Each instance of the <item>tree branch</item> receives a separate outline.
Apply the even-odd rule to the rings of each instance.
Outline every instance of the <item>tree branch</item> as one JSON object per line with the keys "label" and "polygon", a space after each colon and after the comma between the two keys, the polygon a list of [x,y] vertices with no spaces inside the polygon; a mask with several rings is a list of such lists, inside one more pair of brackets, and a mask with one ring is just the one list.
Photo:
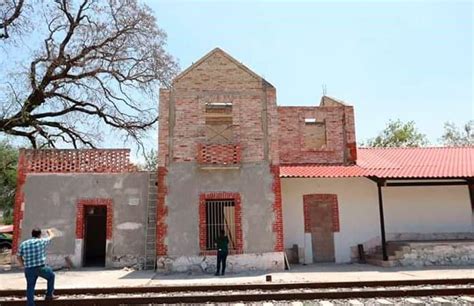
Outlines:
{"label": "tree branch", "polygon": [[[0,91],[0,101],[6,105],[4,112],[0,109],[0,132],[27,138],[35,143],[40,139],[49,146],[56,146],[56,142],[70,143],[75,147],[82,145],[93,147],[100,137],[101,130],[107,127],[139,142],[142,134],[156,123],[158,119],[155,93],[158,85],[167,85],[178,69],[173,57],[164,50],[166,35],[156,24],[155,19],[148,8],[137,3],[137,0],[94,1],[82,0],[78,3],[65,0],[55,0],[54,6],[45,6],[44,22],[45,35],[37,51],[31,59],[28,69],[18,83],[14,83],[7,91]],[[14,103],[7,102],[7,96],[14,97]],[[44,3],[34,3],[39,6]]]}
{"label": "tree branch", "polygon": [[4,29],[3,30],[4,33],[0,33],[0,39],[5,39],[9,38],[8,29],[9,26],[12,25],[15,20],[19,18],[24,4],[24,0],[19,0],[17,4],[14,0],[13,2],[14,8],[14,10],[11,16],[7,17],[1,22],[0,23],[0,29]]}

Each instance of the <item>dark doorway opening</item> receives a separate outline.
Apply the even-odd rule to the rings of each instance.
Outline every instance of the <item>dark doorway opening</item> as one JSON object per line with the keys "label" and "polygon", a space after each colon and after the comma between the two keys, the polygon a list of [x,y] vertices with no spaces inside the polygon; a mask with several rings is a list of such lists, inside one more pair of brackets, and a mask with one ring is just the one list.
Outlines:
{"label": "dark doorway opening", "polygon": [[85,232],[84,241],[84,266],[90,266],[105,267],[106,242],[106,228],[107,210],[106,206],[85,206],[84,217]]}

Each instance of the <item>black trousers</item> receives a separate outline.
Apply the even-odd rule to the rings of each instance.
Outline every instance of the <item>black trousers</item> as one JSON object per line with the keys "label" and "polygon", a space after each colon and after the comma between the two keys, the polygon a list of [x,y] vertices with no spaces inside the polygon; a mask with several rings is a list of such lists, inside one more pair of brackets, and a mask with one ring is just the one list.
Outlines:
{"label": "black trousers", "polygon": [[228,251],[218,251],[217,256],[217,267],[216,274],[219,274],[220,269],[221,271],[221,265],[222,267],[222,273],[220,274],[224,275],[225,273],[226,265],[226,261],[228,253]]}

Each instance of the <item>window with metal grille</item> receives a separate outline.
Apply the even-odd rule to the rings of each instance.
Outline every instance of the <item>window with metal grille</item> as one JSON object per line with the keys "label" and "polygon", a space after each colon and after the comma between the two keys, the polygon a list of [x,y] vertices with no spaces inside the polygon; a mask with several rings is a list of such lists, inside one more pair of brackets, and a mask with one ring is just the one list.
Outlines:
{"label": "window with metal grille", "polygon": [[208,143],[229,143],[233,141],[233,134],[232,111],[232,103],[207,103],[206,106],[205,118],[206,128],[206,139]]}
{"label": "window with metal grille", "polygon": [[206,200],[206,250],[214,250],[217,248],[215,244],[218,237],[223,229],[229,239],[229,249],[236,249],[235,236],[236,238],[235,213],[235,204],[234,200]]}

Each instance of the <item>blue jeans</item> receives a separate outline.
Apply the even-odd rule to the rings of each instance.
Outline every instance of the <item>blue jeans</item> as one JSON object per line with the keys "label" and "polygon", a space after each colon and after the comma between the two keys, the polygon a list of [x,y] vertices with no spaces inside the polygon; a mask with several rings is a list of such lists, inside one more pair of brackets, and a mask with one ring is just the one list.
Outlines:
{"label": "blue jeans", "polygon": [[27,305],[35,306],[34,299],[35,287],[38,277],[41,277],[47,280],[47,289],[46,296],[49,297],[53,296],[54,288],[55,275],[53,271],[50,267],[46,266],[38,267],[25,268],[24,271],[27,282]]}

